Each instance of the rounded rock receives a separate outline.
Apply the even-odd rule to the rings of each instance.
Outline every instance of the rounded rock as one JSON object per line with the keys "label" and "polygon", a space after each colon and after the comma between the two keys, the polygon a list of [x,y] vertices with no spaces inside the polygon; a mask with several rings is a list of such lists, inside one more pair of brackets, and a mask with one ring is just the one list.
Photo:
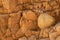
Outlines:
{"label": "rounded rock", "polygon": [[40,14],[40,16],[38,18],[38,24],[39,28],[43,29],[44,28],[50,27],[51,25],[55,23],[55,19],[51,16],[47,14],[43,13],[45,14]]}

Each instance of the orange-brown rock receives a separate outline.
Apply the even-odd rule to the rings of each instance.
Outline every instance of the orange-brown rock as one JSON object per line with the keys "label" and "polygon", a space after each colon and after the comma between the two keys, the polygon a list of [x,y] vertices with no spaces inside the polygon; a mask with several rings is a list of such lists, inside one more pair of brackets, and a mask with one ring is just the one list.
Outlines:
{"label": "orange-brown rock", "polygon": [[13,13],[9,15],[10,17],[8,20],[8,28],[10,28],[12,33],[12,34],[16,33],[19,28],[19,22],[21,14],[20,12],[16,13]]}
{"label": "orange-brown rock", "polygon": [[23,13],[23,17],[27,19],[28,20],[36,20],[37,18],[34,12],[33,12],[29,10],[24,12]]}

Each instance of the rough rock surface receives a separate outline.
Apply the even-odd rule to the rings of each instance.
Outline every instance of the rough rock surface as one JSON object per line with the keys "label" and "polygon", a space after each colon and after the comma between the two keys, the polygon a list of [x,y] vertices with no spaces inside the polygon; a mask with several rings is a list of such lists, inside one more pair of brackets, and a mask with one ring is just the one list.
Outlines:
{"label": "rough rock surface", "polygon": [[60,0],[0,0],[0,40],[60,40]]}

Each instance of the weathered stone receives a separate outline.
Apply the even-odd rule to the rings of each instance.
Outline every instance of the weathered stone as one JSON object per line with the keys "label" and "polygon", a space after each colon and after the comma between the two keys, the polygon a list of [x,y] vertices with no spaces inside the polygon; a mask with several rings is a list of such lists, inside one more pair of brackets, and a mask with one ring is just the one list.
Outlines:
{"label": "weathered stone", "polygon": [[44,28],[50,27],[51,25],[55,23],[55,19],[51,16],[45,13],[44,14],[40,14],[40,16],[38,18],[38,24],[39,28],[43,29]]}

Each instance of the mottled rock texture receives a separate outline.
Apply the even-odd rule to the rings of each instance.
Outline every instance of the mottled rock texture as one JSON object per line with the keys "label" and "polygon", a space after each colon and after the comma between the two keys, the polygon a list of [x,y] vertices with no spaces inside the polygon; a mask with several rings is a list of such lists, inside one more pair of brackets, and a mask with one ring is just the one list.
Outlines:
{"label": "mottled rock texture", "polygon": [[60,0],[0,0],[0,40],[60,40]]}

